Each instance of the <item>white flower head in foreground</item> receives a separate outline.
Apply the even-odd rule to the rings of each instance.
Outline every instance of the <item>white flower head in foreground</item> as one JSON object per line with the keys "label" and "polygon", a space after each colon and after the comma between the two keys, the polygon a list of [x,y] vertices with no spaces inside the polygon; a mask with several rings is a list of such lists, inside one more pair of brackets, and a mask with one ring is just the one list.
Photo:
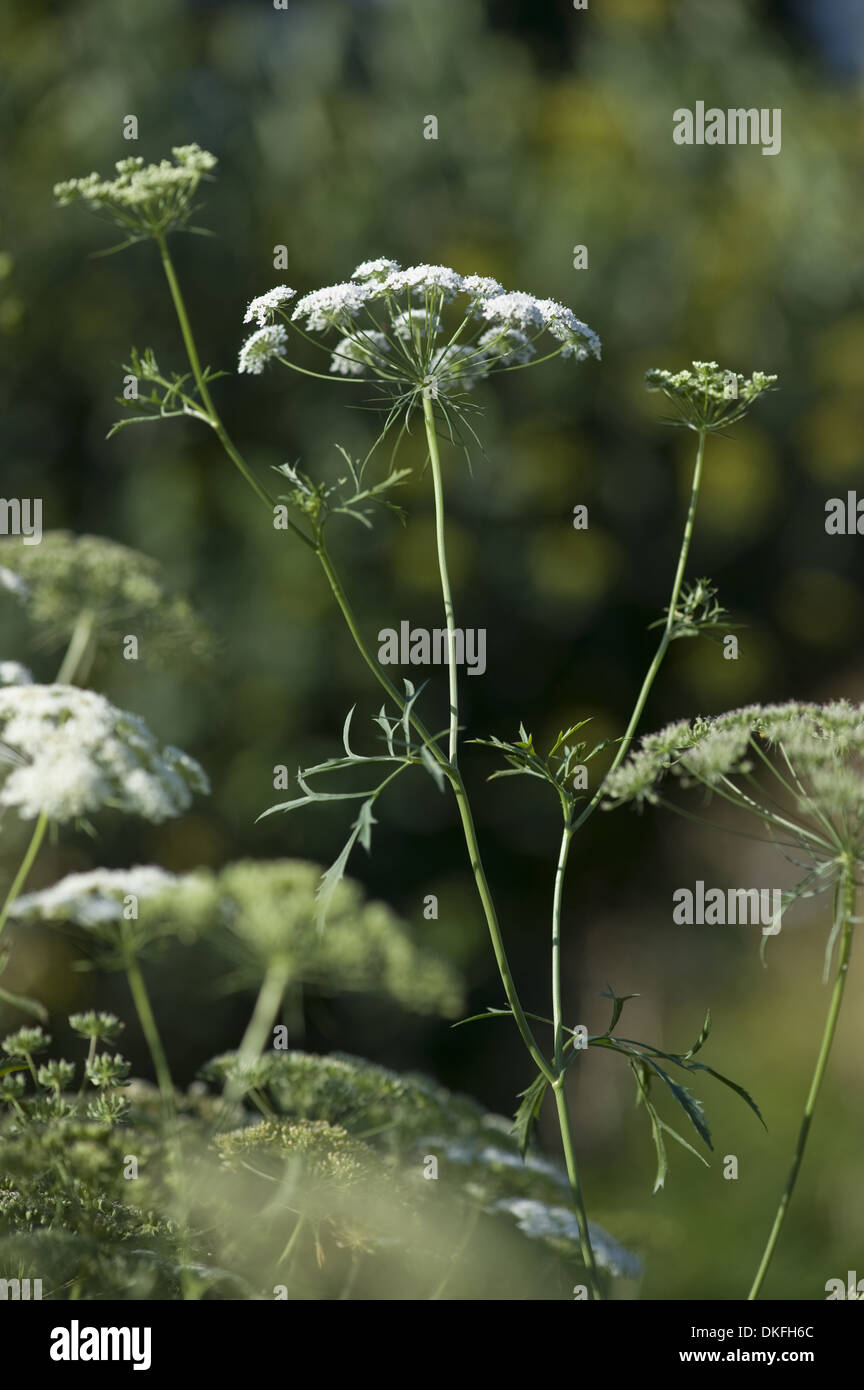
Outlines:
{"label": "white flower head in foreground", "polygon": [[18,662],[12,661],[0,661],[0,686],[28,685],[33,683],[33,677],[29,670]]}
{"label": "white flower head in foreground", "polygon": [[[190,806],[193,793],[206,793],[210,786],[198,762],[174,747],[160,748],[151,731],[139,716],[120,710],[98,693],[65,685],[21,685],[0,689],[0,738],[18,753],[22,761],[0,783],[0,806],[16,806],[22,819],[31,819],[43,814],[56,823],[74,820],[108,806],[157,823],[180,814]],[[0,776],[7,765],[0,763]]]}
{"label": "white flower head in foreground", "polygon": [[[240,371],[258,373],[273,356],[285,356],[282,342],[276,352],[268,339],[261,342],[261,332],[277,332],[279,319],[305,336],[336,333],[338,342],[318,345],[330,355],[329,372],[338,378],[368,380],[393,401],[409,406],[423,396],[437,400],[464,392],[497,371],[516,369],[558,354],[579,361],[602,354],[599,337],[566,306],[525,293],[507,293],[493,277],[472,274],[464,277],[449,266],[421,264],[404,268],[384,257],[359,264],[349,280],[309,292],[298,300],[288,316],[280,287],[250,304],[246,322],[250,322],[256,305],[270,318],[270,326],[249,338],[240,353]],[[545,335],[545,346],[536,346]]]}
{"label": "white flower head in foreground", "polygon": [[291,316],[293,322],[305,321],[307,331],[325,331],[330,328],[340,328],[347,329],[355,318],[359,317],[367,301],[375,297],[379,290],[377,282],[364,283],[344,282],[312,291],[299,300]]}

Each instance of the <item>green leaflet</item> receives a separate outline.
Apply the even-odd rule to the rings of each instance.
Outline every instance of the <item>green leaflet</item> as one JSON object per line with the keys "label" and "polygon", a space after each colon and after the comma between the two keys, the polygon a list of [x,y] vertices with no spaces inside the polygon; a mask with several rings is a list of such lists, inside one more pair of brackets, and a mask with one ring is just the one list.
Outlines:
{"label": "green leaflet", "polygon": [[517,1140],[522,1157],[524,1158],[530,1145],[549,1082],[541,1073],[532,1082],[523,1092],[519,1093],[520,1103],[514,1117],[513,1133]]}

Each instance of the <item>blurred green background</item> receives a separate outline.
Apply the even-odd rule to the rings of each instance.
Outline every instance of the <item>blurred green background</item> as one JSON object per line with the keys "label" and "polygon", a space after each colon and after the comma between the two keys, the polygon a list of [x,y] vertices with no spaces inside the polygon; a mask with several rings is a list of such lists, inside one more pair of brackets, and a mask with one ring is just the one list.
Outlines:
{"label": "blurred green background", "polygon": [[[346,709],[357,701],[356,729],[380,707],[379,692],[359,664],[314,559],[278,533],[204,428],[176,422],[106,438],[130,345],[153,346],[163,367],[183,369],[182,349],[153,245],[97,260],[115,230],[52,204],[54,182],[196,140],[221,162],[199,218],[219,239],[175,237],[173,247],[204,361],[233,370],[247,299],[284,280],[302,291],[343,278],[366,257],[450,264],[571,305],[603,338],[604,361],[575,368],[561,360],[481,389],[483,454],[446,461],[457,622],[489,631],[487,675],[463,682],[468,736],[513,736],[521,718],[542,743],[586,715],[599,737],[620,733],[657,638],[646,630],[667,600],[686,500],[692,440],[662,423],[663,403],[642,391],[643,371],[708,357],[737,370],[778,372],[781,387],[726,439],[712,439],[689,574],[709,574],[743,630],[737,663],[707,642],[675,644],[652,696],[643,727],[759,699],[864,697],[860,538],[825,536],[824,501],[859,485],[864,398],[862,18],[842,3],[741,4],[734,0],[592,0],[589,11],[525,0],[380,0],[376,3],[151,0],[145,5],[6,0],[0,15],[4,179],[0,195],[0,350],[3,356],[2,495],[43,497],[45,525],[106,535],[157,557],[208,618],[221,642],[211,666],[152,670],[115,658],[94,671],[91,682],[206,764],[215,792],[181,821],[159,828],[105,818],[97,844],[68,833],[40,859],[31,886],[98,864],[218,865],[242,855],[332,859],[342,840],[341,814],[254,820],[274,799],[271,770],[333,755]],[[596,815],[577,841],[565,912],[567,1016],[598,1031],[608,1016],[601,990],[636,991],[624,1032],[676,1050],[690,1045],[710,1004],[715,1023],[707,1059],[743,1083],[763,1105],[770,1132],[710,1080],[701,1089],[717,1140],[710,1170],[676,1150],[668,1191],[652,1199],[653,1151],[626,1069],[592,1051],[573,1088],[590,1213],[646,1257],[646,1298],[741,1298],[750,1280],[782,1185],[828,999],[820,982],[825,906],[799,905],[760,967],[756,929],[672,926],[671,893],[676,886],[785,884],[789,871],[771,850],[655,815]],[[787,1299],[823,1298],[826,1279],[864,1268],[861,1079],[864,983],[856,970],[797,1198],[765,1293]],[[420,776],[383,802],[371,859],[358,851],[350,869],[466,970],[475,1007],[503,1001],[451,804]],[[309,997],[299,1046],[348,1050],[399,1069],[417,1066],[506,1113],[532,1077],[515,1031],[496,1021],[457,1031],[382,1008],[379,1001]],[[463,758],[524,1004],[546,1013],[550,904],[559,808],[528,782],[485,783],[494,764],[485,750],[467,748]],[[328,384],[277,372],[217,384],[225,422],[260,474],[288,459],[318,477],[337,469],[334,441],[361,450],[376,422]],[[416,477],[405,491],[409,528],[384,518],[370,535],[346,520],[332,535],[364,628],[439,624],[429,480]],[[205,962],[179,955],[152,980],[177,1079],[189,1082],[205,1058],[236,1043],[251,1001],[220,998]],[[69,952],[47,936],[19,936],[8,986],[40,995],[55,1012],[95,1000],[129,1014],[114,986],[69,971]],[[782,108],[782,152],[673,145],[672,111],[696,104]],[[2,651],[50,681],[59,656],[33,651],[9,600],[2,601]],[[446,681],[439,670],[424,698],[428,723],[442,724]],[[2,867],[17,864],[24,833],[9,825]],[[571,529],[574,504],[589,505],[588,533]],[[739,1156],[739,1181],[723,1181],[723,1155]],[[439,895],[439,921],[422,922],[427,893]],[[138,143],[121,138],[126,114],[139,118]],[[422,138],[425,115],[438,116],[438,141]],[[585,244],[590,268],[573,269],[573,246]],[[275,245],[288,247],[288,270],[273,271]],[[131,1036],[126,1047],[143,1072],[147,1055]],[[544,1138],[556,1152],[554,1119],[544,1115]],[[401,461],[423,461],[415,440]]]}

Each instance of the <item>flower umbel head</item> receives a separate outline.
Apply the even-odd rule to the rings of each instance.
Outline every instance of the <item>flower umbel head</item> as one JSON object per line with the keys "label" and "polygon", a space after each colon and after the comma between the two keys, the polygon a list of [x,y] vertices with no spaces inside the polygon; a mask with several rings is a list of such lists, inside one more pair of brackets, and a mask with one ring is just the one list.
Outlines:
{"label": "flower umbel head", "polygon": [[16,751],[15,763],[0,762],[0,807],[15,806],[23,820],[43,814],[57,823],[77,820],[106,806],[158,822],[181,814],[191,803],[193,793],[209,791],[206,775],[196,761],[176,748],[160,748],[153,734],[139,716],[117,709],[98,693],[70,686],[33,684],[0,688],[0,739]]}
{"label": "flower umbel head", "polygon": [[185,228],[195,207],[194,200],[200,183],[217,164],[216,158],[195,144],[172,148],[173,161],[164,159],[157,164],[145,164],[143,157],[132,157],[117,161],[115,177],[106,180],[96,173],[59,183],[54,188],[55,198],[61,207],[79,203],[92,212],[109,220],[128,233],[131,242]]}
{"label": "flower umbel head", "polygon": [[[237,370],[241,373],[260,375],[269,362],[284,355],[287,344],[287,332],[281,324],[262,326],[245,341],[240,351]],[[257,302],[264,300],[267,296],[261,296]]]}
{"label": "flower umbel head", "polygon": [[803,872],[797,886],[786,895],[788,902],[832,888],[844,874],[857,873],[864,864],[864,706],[842,701],[822,705],[793,702],[781,705],[745,707],[713,718],[681,721],[642,739],[640,746],[605,780],[605,808],[629,802],[676,805],[667,799],[666,784],[677,781],[684,787],[700,786],[736,806],[742,817],[755,820],[754,838],[769,836]]}
{"label": "flower umbel head", "polygon": [[[195,940],[199,935],[210,935],[234,967],[236,983],[254,985],[271,965],[283,968],[292,981],[315,987],[381,994],[420,1014],[456,1015],[464,1003],[460,974],[440,954],[416,940],[410,930],[383,903],[365,902],[359,886],[345,879],[336,890],[325,933],[318,932],[316,895],[322,868],[305,860],[236,861],[215,874],[204,869],[175,876],[153,865],[119,870],[98,869],[69,875],[50,887],[18,897],[11,912],[18,923],[48,922],[79,927],[94,941],[113,949],[124,940],[140,950],[163,939]],[[135,900],[135,921],[125,921],[130,894]]]}
{"label": "flower umbel head", "polygon": [[157,664],[192,656],[203,659],[211,654],[214,644],[213,635],[185,598],[169,589],[159,562],[126,546],[99,536],[77,535],[62,530],[44,532],[40,546],[28,546],[18,539],[0,541],[0,554],[5,570],[19,584],[18,596],[32,622],[40,627],[40,641],[49,648],[65,646],[84,615],[89,615],[91,649],[116,649],[117,642],[131,630],[140,638],[143,660]]}
{"label": "flower umbel head", "polygon": [[[600,340],[568,307],[524,293],[508,293],[491,277],[461,274],[448,266],[421,264],[403,269],[395,262],[382,257],[358,265],[348,280],[306,293],[288,313],[287,303],[294,293],[283,286],[251,301],[245,321],[256,319],[260,326],[240,351],[240,372],[258,373],[271,358],[285,356],[284,325],[292,327],[328,354],[330,375],[369,381],[395,404],[409,406],[424,396],[439,400],[465,392],[496,371],[513,369],[550,356],[568,356],[577,361],[600,356]],[[330,344],[317,343],[318,335],[334,335]],[[539,345],[546,334],[545,350]]]}
{"label": "flower umbel head", "polygon": [[716,362],[693,362],[690,368],[673,373],[663,369],[650,369],[645,376],[647,390],[663,392],[676,408],[679,418],[675,421],[695,430],[708,432],[722,429],[741,419],[760,396],[771,389],[777,380],[777,376],[755,371],[749,379],[731,370],[721,369]]}

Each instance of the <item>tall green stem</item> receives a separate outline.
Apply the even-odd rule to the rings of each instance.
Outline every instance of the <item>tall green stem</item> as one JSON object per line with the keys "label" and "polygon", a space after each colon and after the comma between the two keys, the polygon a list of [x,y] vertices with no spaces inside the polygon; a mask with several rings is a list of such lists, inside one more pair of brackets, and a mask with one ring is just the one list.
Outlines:
{"label": "tall green stem", "polygon": [[553,1086],[566,1165],[579,1228],[581,1252],[586,1269],[593,1299],[599,1301],[601,1296],[596,1262],[591,1241],[580,1176],[572,1135],[572,1127],[565,1090],[566,1079],[564,1075],[560,1075]]}
{"label": "tall green stem", "polygon": [[555,1081],[555,1073],[541,1052],[520,1001],[509,963],[496,910],[482,860],[471,808],[460,772],[454,769],[450,779],[456,799],[476,886],[484,911],[496,961],[506,996],[522,1039],[538,1069],[550,1084]]}
{"label": "tall green stem", "polygon": [[49,822],[47,815],[43,812],[38,817],[27,849],[0,910],[0,935],[3,932],[11,909],[25,883],[42,843]]}
{"label": "tall green stem", "polygon": [[[573,1148],[568,1109],[563,1089],[565,1072],[561,966],[561,919],[564,885],[571,844],[575,833],[593,812],[602,794],[602,782],[580,815],[571,822],[568,806],[562,801],[565,819],[555,877],[552,918],[552,998],[556,1099],[569,1176],[578,1218],[585,1262],[592,1281],[593,1297],[599,1297],[594,1259],[583,1201],[581,1182]],[[626,755],[643,713],[646,702],[670,643],[693,532],[701,480],[706,432],[700,431],[691,485],[690,500],[664,628],[659,645],[644,679],[628,724],[610,769],[614,771]]]}
{"label": "tall green stem", "polygon": [[[630,719],[607,775],[615,771],[626,756],[643,713],[646,702],[671,640],[674,623],[692,537],[701,481],[706,432],[702,429],[699,434],[696,458],[692,477],[689,507],[665,624],[658,648],[646,674]],[[603,787],[602,782],[574,824],[573,831],[577,830],[593,812],[602,797]]]}
{"label": "tall green stem", "polygon": [[438,566],[444,607],[447,632],[450,718],[449,747],[449,761],[454,768],[457,764],[458,726],[459,717],[458,676],[456,658],[455,619],[446,553],[443,484],[433,407],[429,396],[424,393],[423,400],[424,421],[432,473],[435,505],[435,525]]}
{"label": "tall green stem", "polygon": [[564,884],[573,832],[568,819],[563,830],[556,869],[553,899],[552,924],[552,994],[555,1068],[558,1075],[562,1075],[564,1070],[564,1050],[561,963],[561,919]]}
{"label": "tall green stem", "polygon": [[[598,1301],[601,1297],[594,1253],[591,1241],[579,1169],[573,1140],[571,1119],[565,1093],[566,1075],[564,1044],[561,968],[561,917],[563,890],[573,831],[568,818],[563,832],[556,869],[552,918],[552,980],[554,1065],[556,1077],[553,1086],[566,1165],[580,1233],[580,1243],[593,1298]],[[569,815],[565,804],[565,818]]]}
{"label": "tall green stem", "polygon": [[[373,676],[402,711],[405,706],[405,698],[387,676],[378,663],[360,631],[359,625],[343,583],[322,535],[316,548],[316,552],[335,599],[360,655]],[[446,759],[420,717],[412,710],[409,721],[433,757],[446,772],[448,764]]]}
{"label": "tall green stem", "polygon": [[[550,1067],[540,1051],[522,1007],[508,962],[494,904],[483,867],[469,801],[457,764],[458,726],[458,673],[455,660],[455,616],[446,557],[443,485],[432,403],[425,395],[422,404],[433,479],[438,564],[448,636],[450,711],[449,776],[456,796],[475,879],[484,909],[499,971],[512,1012],[526,1047],[541,1072],[555,1091],[558,1120],[580,1235],[580,1243],[593,1298],[600,1299],[600,1292],[595,1260],[590,1238],[564,1085],[564,1068],[560,997],[560,952],[553,952],[553,968],[557,983],[556,1066]],[[560,863],[556,887],[557,914],[560,919],[560,891],[565,867]]]}
{"label": "tall green stem", "polygon": [[[503,986],[516,1023],[527,1049],[540,1070],[551,1083],[554,1075],[540,1050],[518,996],[481,855],[470,805],[459,769],[448,762],[422,721],[412,711],[411,723],[449,780],[456,799],[471,864]],[[322,539],[317,552],[335,598],[359,652],[368,668],[399,707],[404,708],[404,699],[376,662],[361,633],[344,587]]]}
{"label": "tall green stem", "polygon": [[748,1295],[748,1301],[755,1301],[758,1297],[776,1248],[789,1207],[803,1159],[817,1100],[829,1060],[838,1022],[849,967],[853,937],[856,890],[853,864],[846,862],[840,882],[838,909],[841,913],[841,936],[837,970],[818,1056],[806,1101],[793,1159],[772,1228],[752,1286]]}

